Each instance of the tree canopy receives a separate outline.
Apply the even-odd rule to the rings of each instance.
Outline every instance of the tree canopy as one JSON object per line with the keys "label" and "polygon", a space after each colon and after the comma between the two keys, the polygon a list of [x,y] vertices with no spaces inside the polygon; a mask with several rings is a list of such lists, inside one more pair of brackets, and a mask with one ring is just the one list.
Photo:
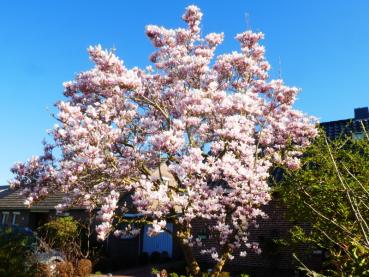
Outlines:
{"label": "tree canopy", "polygon": [[[104,239],[114,227],[114,220],[121,208],[119,200],[122,191],[132,191],[133,203],[137,209],[153,225],[149,232],[152,236],[166,230],[167,221],[172,222],[190,268],[192,275],[197,276],[200,269],[192,253],[192,246],[202,247],[202,253],[211,256],[217,263],[214,272],[219,272],[226,261],[233,258],[237,250],[242,248],[241,256],[245,256],[247,250],[260,251],[257,243],[248,241],[248,228],[255,223],[257,218],[266,216],[260,208],[270,200],[270,190],[267,181],[273,163],[283,164],[292,169],[299,168],[299,158],[303,150],[317,134],[314,119],[293,108],[298,88],[285,86],[282,80],[269,80],[268,72],[271,67],[265,58],[265,48],[258,43],[265,35],[248,31],[237,35],[236,39],[240,44],[242,50],[215,56],[215,49],[223,41],[224,33],[211,33],[202,38],[200,27],[203,14],[197,6],[188,6],[182,18],[186,24],[186,28],[169,29],[152,25],[146,26],[146,35],[156,49],[150,58],[154,67],[127,69],[113,51],[104,50],[99,45],[88,49],[91,60],[95,63],[95,68],[78,74],[74,80],[64,84],[66,100],[58,103],[58,123],[51,133],[54,143],[45,145],[45,154],[15,166],[13,170],[16,176],[11,183],[15,187],[22,187],[28,204],[56,190],[67,192],[68,196],[59,208],[65,208],[71,205],[83,205],[90,209],[100,208],[99,215],[100,223],[97,227],[99,238]],[[195,218],[213,221],[208,230],[219,240],[219,248],[209,248],[198,238],[193,236],[191,222]],[[161,170],[162,165],[166,166],[173,177],[174,182],[167,182],[160,176],[153,176],[152,171]],[[56,146],[62,153],[60,158],[52,155],[52,151]]]}

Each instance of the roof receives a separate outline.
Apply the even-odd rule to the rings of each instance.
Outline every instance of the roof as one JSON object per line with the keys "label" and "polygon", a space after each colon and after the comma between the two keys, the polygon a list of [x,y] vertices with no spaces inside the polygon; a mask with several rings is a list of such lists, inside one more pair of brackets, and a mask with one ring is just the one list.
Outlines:
{"label": "roof", "polygon": [[[27,210],[29,209],[33,211],[38,210],[54,210],[57,205],[64,202],[64,197],[68,194],[61,192],[55,192],[48,195],[45,198],[34,203],[30,208],[24,204],[26,198],[20,195],[20,190],[13,190],[8,188],[7,190],[0,191],[0,210],[6,209],[11,210],[18,209],[16,210],[23,209]],[[121,201],[126,201],[128,206],[132,210],[132,201],[130,198],[130,194],[125,192],[121,189],[117,189],[121,194]],[[76,206],[68,209],[77,210],[82,210],[86,209],[82,206]]]}
{"label": "roof", "polygon": [[[24,205],[25,197],[20,195],[20,190],[14,190],[8,189],[0,192],[0,209],[20,209],[43,210],[54,210],[56,205],[63,202],[63,198],[66,194],[61,192],[56,192],[47,196],[47,197],[37,202],[30,208]],[[82,209],[80,208],[74,208],[77,209]]]}

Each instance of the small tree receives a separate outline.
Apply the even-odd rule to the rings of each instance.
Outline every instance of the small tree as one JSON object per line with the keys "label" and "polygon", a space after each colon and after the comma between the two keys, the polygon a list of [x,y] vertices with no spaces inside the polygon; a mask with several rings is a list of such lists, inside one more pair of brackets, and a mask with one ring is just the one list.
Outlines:
{"label": "small tree", "polygon": [[292,172],[285,168],[282,180],[278,184],[278,190],[284,203],[288,209],[288,214],[292,220],[311,224],[311,229],[305,230],[300,227],[294,227],[292,231],[293,239],[300,243],[306,243],[313,247],[325,250],[328,254],[327,270],[325,272],[333,276],[369,276],[369,229],[368,225],[369,213],[369,164],[368,160],[369,152],[369,138],[358,140],[352,137],[345,137],[332,141],[328,140],[323,133],[308,149],[302,159],[302,170]]}
{"label": "small tree", "polygon": [[[89,54],[96,67],[88,71],[78,74],[75,80],[64,84],[67,100],[57,103],[59,113],[56,117],[59,122],[52,132],[54,144],[45,146],[45,154],[24,164],[17,164],[12,171],[17,175],[11,184],[24,188],[28,204],[56,190],[68,192],[69,196],[60,207],[65,207],[71,204],[83,205],[92,210],[97,206],[101,207],[99,214],[101,222],[96,229],[100,239],[105,239],[114,226],[114,220],[121,212],[118,202],[122,191],[132,191],[133,203],[137,209],[153,227],[149,231],[150,236],[166,230],[167,221],[172,222],[192,275],[198,277],[201,271],[192,251],[194,244],[202,248],[202,253],[210,255],[216,262],[213,272],[216,277],[228,259],[232,259],[240,248],[245,247],[240,256],[246,256],[246,249],[259,252],[258,243],[248,242],[248,228],[255,223],[257,218],[266,216],[260,208],[270,200],[269,188],[267,181],[273,161],[284,164],[291,168],[298,168],[300,154],[316,134],[315,121],[292,107],[299,89],[285,86],[281,80],[268,81],[268,71],[270,67],[264,56],[264,47],[259,44],[264,34],[247,31],[236,36],[241,46],[241,51],[214,57],[216,47],[223,41],[223,34],[211,33],[202,38],[200,28],[202,13],[196,6],[189,6],[183,16],[188,28],[171,29],[150,25],[146,29],[146,34],[157,50],[149,57],[155,67],[127,69],[112,51],[105,51],[99,46],[89,48]],[[219,248],[208,248],[199,238],[194,236],[191,223],[195,218],[212,221],[207,230],[219,241]],[[163,165],[167,166],[175,182],[168,182],[162,178],[161,170]],[[53,147],[60,148],[62,155],[58,161],[50,154]]]}
{"label": "small tree", "polygon": [[89,256],[91,253],[90,244],[87,242],[91,239],[88,235],[88,230],[84,224],[76,220],[70,216],[64,217],[58,217],[45,224],[38,229],[41,240],[40,244],[52,249],[61,251],[65,256],[67,261],[71,262],[76,266],[78,265],[78,261],[83,258],[90,258]]}

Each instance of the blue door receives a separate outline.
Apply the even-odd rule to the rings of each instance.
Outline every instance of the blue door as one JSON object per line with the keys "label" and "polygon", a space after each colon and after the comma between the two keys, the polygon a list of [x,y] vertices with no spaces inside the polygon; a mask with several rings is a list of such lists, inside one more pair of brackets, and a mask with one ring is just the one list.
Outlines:
{"label": "blue door", "polygon": [[[144,229],[143,246],[143,252],[147,252],[150,256],[151,253],[156,251],[160,253],[164,251],[168,253],[169,257],[172,257],[173,247],[173,242],[172,235],[166,232],[161,233],[156,236],[150,237],[147,234],[147,230],[150,225],[145,225]],[[173,224],[168,222],[166,226],[168,230],[173,231]]]}

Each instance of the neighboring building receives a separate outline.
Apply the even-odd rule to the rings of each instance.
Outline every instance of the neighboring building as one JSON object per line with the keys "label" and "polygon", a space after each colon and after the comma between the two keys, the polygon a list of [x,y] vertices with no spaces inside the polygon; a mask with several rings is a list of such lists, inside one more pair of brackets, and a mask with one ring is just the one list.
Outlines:
{"label": "neighboring building", "polygon": [[325,131],[327,135],[331,139],[336,139],[342,135],[353,135],[354,137],[359,139],[365,137],[365,130],[362,129],[364,125],[366,130],[369,130],[369,114],[368,107],[364,107],[362,108],[356,108],[354,111],[354,118],[334,121],[324,122],[320,124]]}
{"label": "neighboring building", "polygon": [[[30,208],[24,205],[25,198],[19,195],[19,191],[12,190],[8,188],[0,191],[0,225],[13,225],[23,227],[27,227],[35,231],[40,226],[49,221],[51,218],[56,216],[56,211],[55,206],[62,201],[64,194],[62,193],[55,193],[36,203]],[[69,210],[67,214],[70,214],[77,218],[84,218],[84,208],[74,208]]]}

